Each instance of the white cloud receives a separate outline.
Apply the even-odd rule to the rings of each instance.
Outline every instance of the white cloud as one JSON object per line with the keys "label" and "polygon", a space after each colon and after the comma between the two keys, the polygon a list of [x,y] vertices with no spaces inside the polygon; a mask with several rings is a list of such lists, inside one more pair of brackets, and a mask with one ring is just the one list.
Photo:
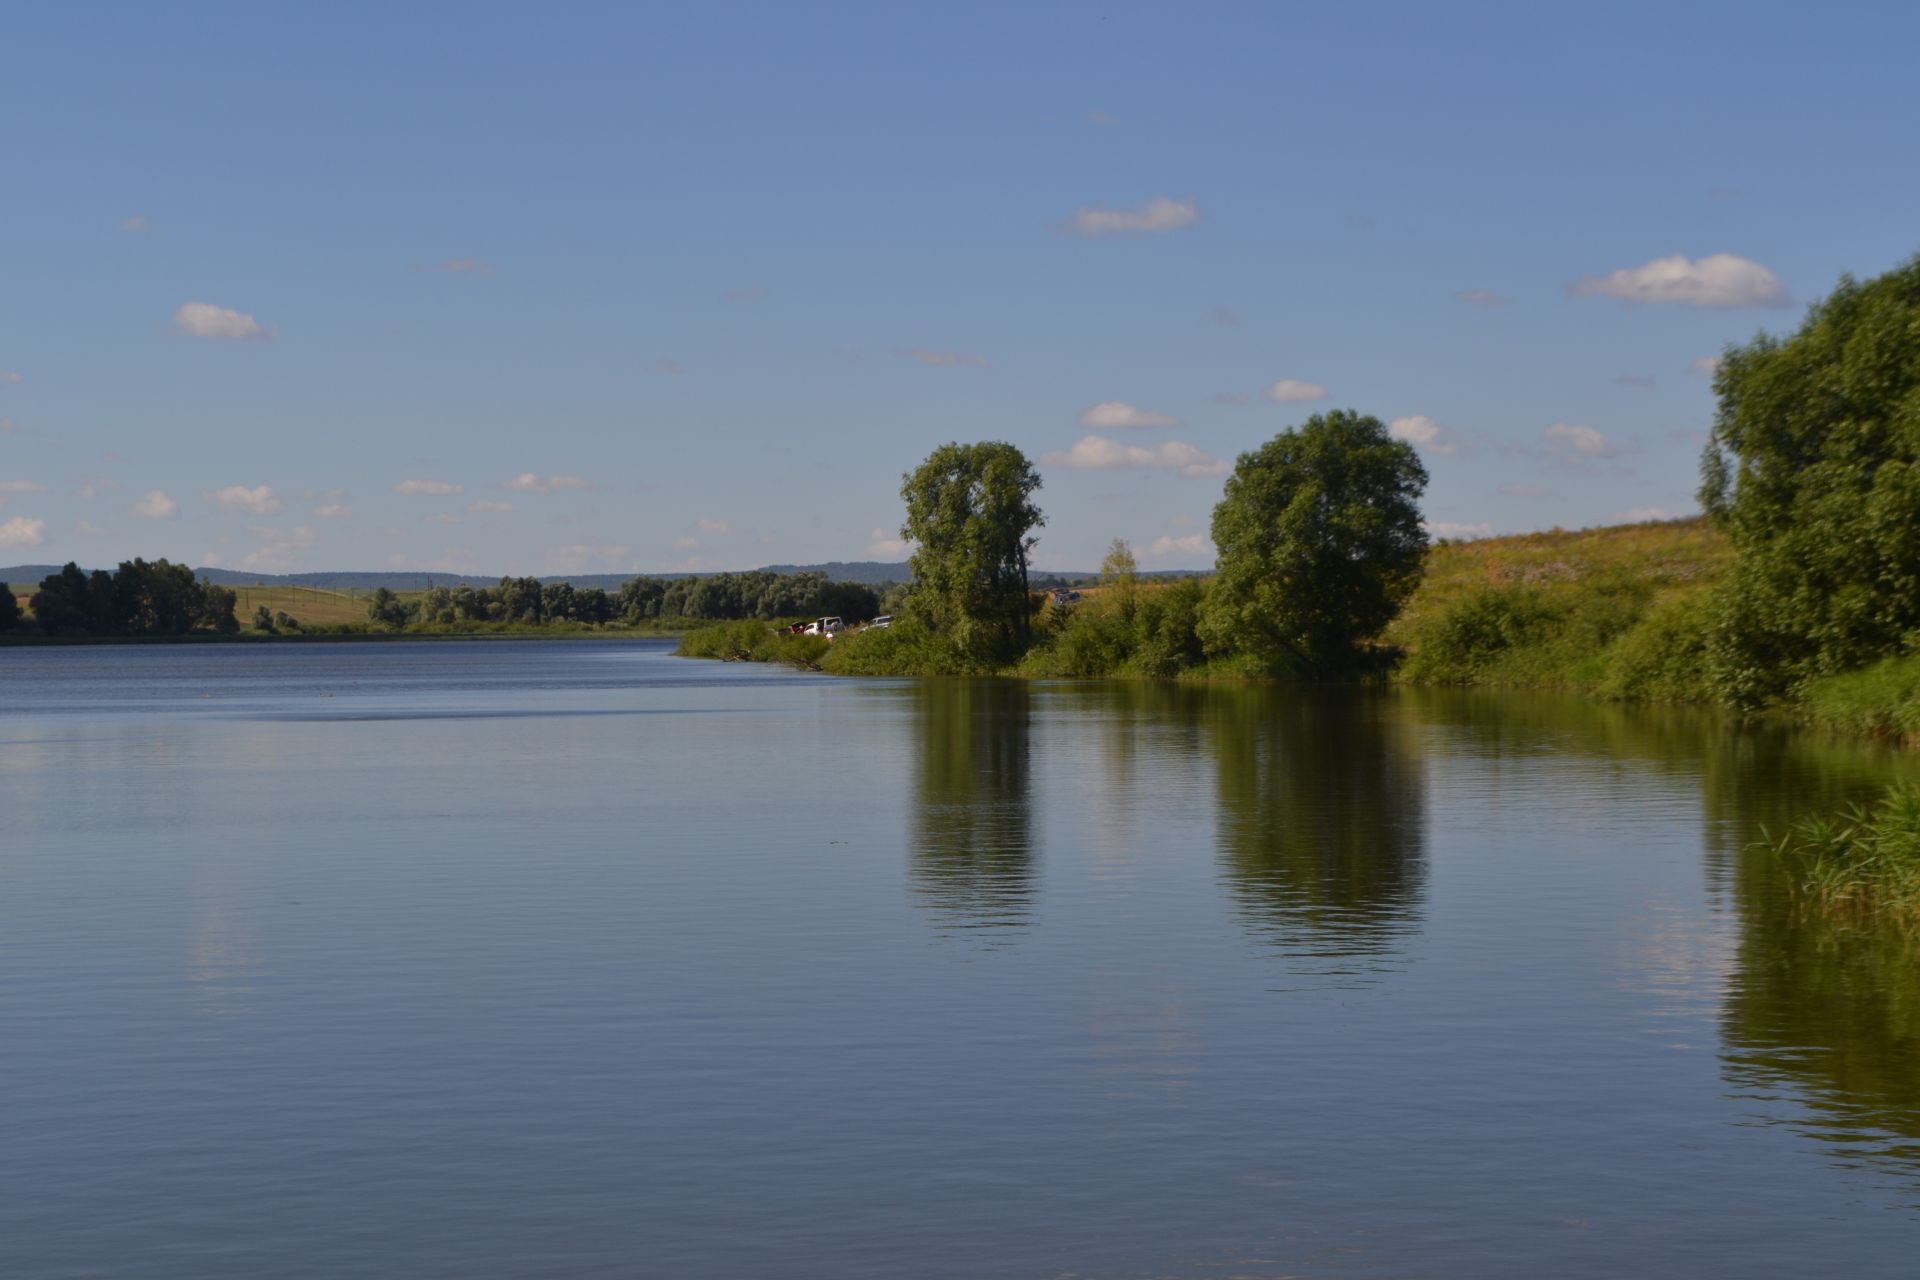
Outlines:
{"label": "white cloud", "polygon": [[23,377],[18,371],[0,370],[0,384],[13,385],[18,385],[22,383]]}
{"label": "white cloud", "polygon": [[1084,435],[1069,451],[1045,453],[1040,460],[1043,465],[1075,469],[1140,469],[1173,471],[1186,476],[1202,477],[1225,475],[1230,468],[1229,463],[1213,458],[1187,442],[1167,441],[1151,448],[1126,444],[1095,434]]}
{"label": "white cloud", "polygon": [[1326,387],[1320,384],[1293,378],[1283,378],[1272,383],[1266,393],[1268,399],[1282,403],[1311,401],[1325,397],[1328,393]]}
{"label": "white cloud", "polygon": [[174,519],[179,513],[178,503],[162,490],[156,489],[149,491],[129,508],[129,513],[137,517],[149,519]]}
{"label": "white cloud", "polygon": [[145,215],[137,213],[119,222],[118,229],[124,233],[142,233],[151,229],[151,223]]}
{"label": "white cloud", "polygon": [[870,534],[870,541],[864,553],[868,558],[884,560],[896,560],[910,554],[912,547],[911,543],[896,536],[893,532],[883,528],[874,528]]}
{"label": "white cloud", "polygon": [[208,550],[199,559],[200,565],[204,567],[219,567],[225,563],[225,557],[218,551]]}
{"label": "white cloud", "polygon": [[47,486],[36,482],[25,480],[0,481],[0,494],[20,495],[47,492]]}
{"label": "white cloud", "polygon": [[989,368],[991,363],[986,356],[971,352],[922,348],[911,348],[900,352],[901,356],[931,367],[960,367]]}
{"label": "white cloud", "polygon": [[1457,300],[1473,305],[1494,308],[1506,306],[1512,300],[1489,290],[1477,287],[1471,289],[1455,292],[1453,296]]}
{"label": "white cloud", "polygon": [[1469,523],[1430,520],[1422,522],[1425,528],[1433,536],[1457,539],[1466,539],[1489,536],[1493,533],[1491,525],[1485,522]]}
{"label": "white cloud", "polygon": [[315,507],[312,512],[317,518],[328,519],[350,517],[353,513],[353,508],[349,505],[342,503],[325,503]]}
{"label": "white cloud", "polygon": [[37,547],[44,543],[45,520],[16,516],[0,524],[0,548]]}
{"label": "white cloud", "polygon": [[690,550],[699,546],[698,540],[691,536],[684,536],[673,540],[673,548],[677,550]]}
{"label": "white cloud", "polygon": [[1396,439],[1433,453],[1445,455],[1455,453],[1458,447],[1458,442],[1448,437],[1445,428],[1426,415],[1412,415],[1393,419],[1388,427],[1390,436]]}
{"label": "white cloud", "polygon": [[1109,209],[1094,207],[1081,207],[1068,225],[1075,233],[1086,236],[1115,234],[1165,232],[1179,229],[1196,222],[1199,216],[1196,202],[1190,198],[1178,201],[1163,197],[1157,197],[1134,209]]}
{"label": "white cloud", "polygon": [[1122,401],[1108,401],[1093,405],[1080,414],[1078,421],[1080,426],[1096,429],[1146,429],[1173,428],[1182,425],[1179,419],[1160,413],[1142,409]]}
{"label": "white cloud", "polygon": [[268,340],[275,336],[273,332],[262,327],[252,315],[200,301],[189,301],[178,308],[172,317],[176,330],[188,336],[213,340]]}
{"label": "white cloud", "polygon": [[404,496],[444,496],[457,495],[464,492],[464,487],[457,483],[438,480],[407,479],[394,486],[394,492]]}
{"label": "white cloud", "polygon": [[1556,493],[1547,486],[1536,483],[1507,483],[1499,486],[1498,492],[1503,495],[1512,497],[1533,498],[1558,497]]}
{"label": "white cloud", "polygon": [[1619,523],[1640,523],[1672,520],[1676,518],[1675,514],[1661,507],[1653,506],[1649,507],[1632,508],[1618,514],[1615,518]]}
{"label": "white cloud", "polygon": [[1783,284],[1772,271],[1759,264],[1731,254],[1721,253],[1691,261],[1679,254],[1654,260],[1638,267],[1618,269],[1604,276],[1585,276],[1569,287],[1576,296],[1608,296],[1636,303],[1686,305],[1711,308],[1778,307],[1790,305],[1791,300]]}
{"label": "white cloud", "polygon": [[430,522],[442,525],[455,525],[461,523],[461,516],[440,510],[427,517]]}
{"label": "white cloud", "polygon": [[1197,533],[1183,536],[1162,535],[1154,540],[1149,546],[1146,553],[1150,558],[1163,558],[1177,556],[1206,555],[1211,548],[1211,542],[1207,535]]}
{"label": "white cloud", "polygon": [[1593,460],[1617,456],[1618,450],[1602,432],[1590,426],[1578,424],[1556,423],[1543,430],[1542,436],[1553,456],[1564,461]]}
{"label": "white cloud", "polygon": [[724,519],[710,518],[703,518],[696,520],[696,528],[702,533],[719,536],[724,536],[731,532],[728,522]]}
{"label": "white cloud", "polygon": [[591,482],[584,477],[573,475],[559,475],[541,476],[535,473],[523,473],[504,483],[503,487],[509,491],[549,494],[565,490],[586,490],[592,488]]}
{"label": "white cloud", "polygon": [[1694,376],[1710,380],[1716,377],[1722,362],[1722,358],[1717,356],[1703,356],[1694,359],[1689,365],[1689,373]]}
{"label": "white cloud", "polygon": [[466,509],[470,514],[481,515],[512,513],[515,509],[514,503],[508,501],[482,499],[471,503]]}
{"label": "white cloud", "polygon": [[251,488],[239,485],[232,485],[221,489],[214,494],[214,500],[224,509],[260,516],[276,514],[281,508],[282,503],[269,486],[262,485]]}

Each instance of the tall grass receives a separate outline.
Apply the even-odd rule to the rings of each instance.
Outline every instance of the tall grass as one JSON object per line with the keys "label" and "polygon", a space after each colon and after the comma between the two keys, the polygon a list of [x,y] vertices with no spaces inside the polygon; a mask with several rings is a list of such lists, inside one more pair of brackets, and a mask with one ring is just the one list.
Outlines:
{"label": "tall grass", "polygon": [[1909,743],[1920,743],[1920,654],[1891,658],[1860,670],[1810,681],[1802,693],[1801,706],[1805,718],[1818,725],[1846,732],[1893,738]]}
{"label": "tall grass", "polygon": [[1815,817],[1804,819],[1772,846],[1776,855],[1797,865],[1799,894],[1810,904],[1836,917],[1886,920],[1920,932],[1920,787],[1906,785],[1889,788],[1881,800],[1870,806],[1852,806],[1837,818]]}

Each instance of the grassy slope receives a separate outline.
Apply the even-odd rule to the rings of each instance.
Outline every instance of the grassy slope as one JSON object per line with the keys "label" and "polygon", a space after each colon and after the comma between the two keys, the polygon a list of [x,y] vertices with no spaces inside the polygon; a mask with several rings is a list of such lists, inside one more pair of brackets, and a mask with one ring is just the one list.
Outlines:
{"label": "grassy slope", "polygon": [[1699,518],[1573,531],[1554,531],[1439,545],[1431,551],[1424,582],[1385,637],[1407,653],[1399,675],[1407,682],[1563,689],[1621,697],[1676,701],[1706,697],[1698,662],[1707,590],[1730,562],[1732,551],[1725,538]]}
{"label": "grassy slope", "polygon": [[272,613],[286,612],[304,625],[324,625],[367,621],[367,595],[300,587],[274,586],[238,586],[233,588],[237,598],[235,613],[244,625],[250,625],[257,608],[264,606]]}

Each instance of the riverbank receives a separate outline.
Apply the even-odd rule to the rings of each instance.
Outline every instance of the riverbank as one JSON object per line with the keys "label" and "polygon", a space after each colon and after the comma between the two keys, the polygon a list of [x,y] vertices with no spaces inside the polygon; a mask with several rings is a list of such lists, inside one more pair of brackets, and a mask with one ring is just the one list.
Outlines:
{"label": "riverbank", "polygon": [[[1697,518],[1569,531],[1561,530],[1433,545],[1420,586],[1381,639],[1379,678],[1411,686],[1492,688],[1567,693],[1622,703],[1716,704],[1706,662],[1710,591],[1732,563],[1732,548],[1722,533]],[[725,623],[687,631],[678,650],[683,656],[776,662],[842,675],[995,675],[1036,678],[1244,679],[1271,676],[1232,659],[1207,658],[1196,630],[1205,582],[1193,579],[1167,584],[1135,584],[1124,607],[1114,592],[1094,590],[1068,610],[1042,610],[1033,645],[1018,662],[995,667],[967,666],[940,651],[909,623],[834,640],[777,634],[762,622]],[[1818,680],[1770,712],[1806,726],[1920,745],[1920,658],[1901,657],[1864,669]]]}

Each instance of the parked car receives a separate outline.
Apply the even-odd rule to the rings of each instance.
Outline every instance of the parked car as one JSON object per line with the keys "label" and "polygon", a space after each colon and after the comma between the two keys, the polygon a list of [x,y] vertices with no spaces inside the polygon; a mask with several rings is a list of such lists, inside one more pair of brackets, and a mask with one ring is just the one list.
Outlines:
{"label": "parked car", "polygon": [[1067,588],[1055,588],[1049,594],[1051,604],[1055,607],[1061,607],[1079,602],[1081,598],[1080,592]]}
{"label": "parked car", "polygon": [[891,626],[893,619],[892,615],[880,615],[872,620],[868,625],[868,629],[886,629]]}
{"label": "parked car", "polygon": [[820,617],[806,626],[803,634],[824,636],[831,640],[836,635],[845,629],[845,624],[839,616]]}

